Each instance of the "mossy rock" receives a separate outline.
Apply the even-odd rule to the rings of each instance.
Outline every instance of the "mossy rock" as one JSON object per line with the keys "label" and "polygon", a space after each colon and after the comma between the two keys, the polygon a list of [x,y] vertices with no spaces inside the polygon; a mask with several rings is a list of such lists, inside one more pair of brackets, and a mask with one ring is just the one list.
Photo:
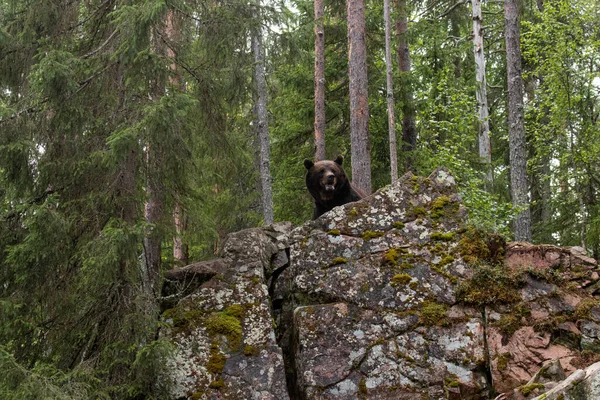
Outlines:
{"label": "mossy rock", "polygon": [[518,290],[526,284],[523,275],[512,273],[500,265],[478,265],[470,279],[462,281],[456,291],[457,299],[461,302],[468,305],[481,306],[496,304],[509,304],[518,302],[521,298]]}
{"label": "mossy rock", "polygon": [[443,241],[449,241],[453,240],[456,234],[455,232],[444,232],[446,233],[440,232],[435,232],[431,233],[430,237],[432,240]]}
{"label": "mossy rock", "polygon": [[405,273],[400,273],[402,274],[397,274],[393,276],[391,282],[392,286],[402,286],[407,284],[412,280],[411,276]]}
{"label": "mossy rock", "polygon": [[405,227],[405,223],[401,221],[395,221],[392,225],[392,227],[399,230],[404,228]]}
{"label": "mossy rock", "polygon": [[219,389],[223,387],[224,387],[224,382],[222,378],[221,377],[213,381],[209,384],[209,388],[214,389]]}
{"label": "mossy rock", "polygon": [[456,212],[459,207],[458,203],[453,203],[451,199],[448,196],[444,195],[437,198],[430,203],[430,216],[434,219],[438,219],[446,215],[452,214]]}
{"label": "mossy rock", "polygon": [[249,357],[252,356],[257,356],[260,354],[260,350],[257,347],[249,345],[246,345],[243,351],[244,355]]}
{"label": "mossy rock", "polygon": [[509,360],[513,358],[511,354],[507,352],[508,353],[502,353],[498,355],[497,360],[497,367],[498,371],[504,371],[507,369]]}
{"label": "mossy rock", "polygon": [[223,372],[227,358],[225,355],[221,353],[217,344],[213,342],[210,349],[210,356],[208,361],[206,367],[208,371],[214,374],[219,374]]}
{"label": "mossy rock", "polygon": [[425,301],[422,305],[419,316],[419,323],[423,325],[430,326],[446,326],[448,323],[446,316],[448,310],[448,306],[444,304],[437,303],[432,301]]}
{"label": "mossy rock", "polygon": [[583,298],[578,304],[575,311],[574,316],[576,320],[583,319],[592,320],[591,309],[599,305],[600,305],[600,300],[596,299],[588,298]]}
{"label": "mossy rock", "polygon": [[532,383],[534,384],[526,385],[522,386],[518,388],[519,392],[525,396],[527,396],[537,389],[542,389],[546,386],[545,385],[540,383]]}
{"label": "mossy rock", "polygon": [[210,335],[214,336],[217,335],[224,335],[227,339],[232,349],[236,349],[240,347],[242,337],[241,314],[244,308],[240,305],[229,306],[225,311],[209,316],[205,321],[205,326]]}
{"label": "mossy rock", "polygon": [[345,258],[341,257],[335,257],[330,264],[330,266],[332,266],[347,263],[347,260]]}
{"label": "mossy rock", "polygon": [[380,237],[384,235],[384,232],[379,231],[375,231],[367,230],[368,231],[363,232],[361,236],[365,241],[371,240],[371,239]]}

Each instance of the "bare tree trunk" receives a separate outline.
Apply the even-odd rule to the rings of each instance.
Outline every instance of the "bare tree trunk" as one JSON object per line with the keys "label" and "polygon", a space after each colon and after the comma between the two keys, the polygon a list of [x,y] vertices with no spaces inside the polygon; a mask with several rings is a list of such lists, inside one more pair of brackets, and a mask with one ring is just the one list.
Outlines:
{"label": "bare tree trunk", "polygon": [[489,126],[489,115],[487,99],[486,65],[484,49],[481,0],[472,0],[474,53],[476,69],[476,81],[477,85],[476,92],[476,96],[479,107],[479,155],[482,161],[485,165],[486,173],[486,181],[489,185],[493,180],[491,165],[491,150]]}
{"label": "bare tree trunk", "polygon": [[507,60],[508,104],[509,144],[511,179],[511,192],[513,204],[516,208],[522,210],[517,216],[514,225],[515,241],[531,241],[531,221],[528,194],[526,144],[524,130],[523,82],[521,72],[520,32],[518,0],[505,0],[505,33]]}
{"label": "bare tree trunk", "polygon": [[[416,148],[417,137],[415,119],[415,112],[413,94],[411,89],[409,76],[411,72],[411,63],[409,47],[407,35],[408,25],[408,17],[406,7],[406,0],[397,0],[398,15],[398,19],[396,23],[396,33],[398,41],[397,54],[399,69],[401,73],[401,94],[403,119],[402,124],[402,152],[406,154]],[[406,169],[411,169],[412,161],[410,156],[406,158]]]}
{"label": "bare tree trunk", "polygon": [[368,125],[369,120],[367,67],[366,58],[365,23],[365,15],[364,0],[347,0],[348,40],[349,74],[350,116],[352,179],[355,186],[367,193],[371,193],[371,176],[370,143]]}
{"label": "bare tree trunk", "polygon": [[395,108],[393,92],[393,81],[392,68],[390,35],[390,0],[384,0],[384,12],[385,34],[385,51],[386,73],[387,98],[388,120],[390,158],[391,178],[392,183],[396,183],[398,179],[397,150],[395,127]]}
{"label": "bare tree trunk", "polygon": [[174,260],[178,263],[182,265],[187,265],[189,260],[189,253],[187,244],[183,241],[183,237],[187,228],[187,218],[184,210],[180,202],[176,202],[174,211],[173,215],[175,228],[176,233],[173,239],[173,252]]}
{"label": "bare tree trunk", "polygon": [[146,189],[148,196],[144,212],[146,224],[149,224],[149,229],[145,236],[143,241],[142,258],[142,283],[144,292],[150,301],[155,301],[159,296],[160,269],[161,263],[161,234],[157,228],[163,215],[164,206],[162,185],[152,173],[155,169],[150,164],[156,161],[156,152],[148,145],[146,151],[146,169],[149,171],[148,182]]}
{"label": "bare tree trunk", "polygon": [[314,124],[315,146],[315,161],[324,160],[326,156],[325,149],[325,78],[324,69],[325,59],[324,50],[325,46],[324,33],[324,5],[323,0],[314,0],[314,12],[315,24],[314,28],[315,34],[315,52],[314,69],[315,91],[315,119]]}
{"label": "bare tree trunk", "polygon": [[[274,216],[272,194],[272,185],[270,169],[270,156],[267,106],[267,89],[265,73],[261,28],[260,25],[252,31],[252,46],[255,62],[255,67],[254,74],[257,96],[257,101],[255,107],[256,112],[255,127],[260,144],[260,169],[262,192],[264,225],[272,224],[274,220]],[[256,14],[258,20],[260,21],[260,9]],[[260,7],[260,1],[257,6]]]}
{"label": "bare tree trunk", "polygon": [[[187,219],[185,211],[179,200],[176,200],[173,213],[173,217],[175,228],[175,235],[173,238],[173,255],[175,262],[181,265],[186,265],[189,260],[188,246],[183,241],[184,234],[187,227],[186,221]],[[170,68],[173,74],[168,80],[173,89],[181,87],[181,76],[180,71],[175,61],[176,55],[173,50],[173,46],[167,46],[166,51],[168,56],[172,61]],[[172,45],[179,38],[179,28],[174,19],[174,14],[173,10],[169,10],[167,17],[165,31],[165,35]]]}

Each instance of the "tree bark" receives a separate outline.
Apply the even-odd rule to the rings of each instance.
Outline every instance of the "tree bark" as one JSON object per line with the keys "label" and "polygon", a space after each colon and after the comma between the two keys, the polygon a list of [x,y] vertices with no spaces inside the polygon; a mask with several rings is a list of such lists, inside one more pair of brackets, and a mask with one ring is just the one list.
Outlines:
{"label": "tree bark", "polygon": [[324,160],[326,156],[325,147],[325,77],[324,69],[325,61],[324,49],[325,47],[324,34],[324,5],[323,0],[314,0],[314,12],[315,24],[314,28],[315,36],[315,58],[314,62],[315,98],[315,118],[314,125],[315,147],[315,161]]}
{"label": "tree bark", "polygon": [[387,99],[388,121],[390,157],[391,181],[394,185],[398,180],[397,149],[395,127],[395,123],[396,119],[395,114],[395,107],[393,91],[393,79],[392,68],[390,35],[390,0],[384,0],[384,12],[385,34],[385,53],[386,73]]}
{"label": "tree bark", "polygon": [[163,190],[162,185],[152,173],[156,169],[149,164],[156,162],[156,154],[149,144],[146,150],[146,169],[151,173],[148,177],[148,183],[146,187],[148,198],[144,209],[145,221],[149,225],[149,229],[145,236],[143,241],[142,258],[142,284],[144,291],[150,302],[156,301],[159,296],[160,270],[161,262],[161,234],[158,228],[164,211]]}
{"label": "tree bark", "polygon": [[187,219],[185,211],[180,202],[176,202],[173,214],[175,229],[175,235],[173,239],[173,252],[174,260],[181,265],[187,265],[189,261],[189,256],[188,245],[183,241],[183,237],[187,228]]}
{"label": "tree bark", "polygon": [[[185,210],[180,201],[176,198],[173,214],[173,218],[175,229],[175,234],[173,238],[173,255],[175,262],[181,265],[187,265],[189,258],[188,248],[187,244],[183,242],[183,237],[187,228],[186,222],[187,218]],[[175,61],[176,54],[173,50],[173,45],[166,47],[167,56],[171,59],[170,69],[172,72],[169,82],[173,90],[181,87],[181,72]],[[173,10],[169,10],[166,21],[165,34],[171,44],[175,43],[179,37],[179,28],[174,19],[174,14]]]}
{"label": "tree bark", "polygon": [[484,49],[481,0],[472,0],[473,28],[474,35],[473,37],[475,62],[476,68],[476,81],[477,85],[476,92],[476,96],[479,108],[479,156],[485,166],[486,174],[486,181],[489,187],[493,179],[491,165],[491,150],[489,126],[489,115],[487,99],[486,65]]}
{"label": "tree bark", "polygon": [[365,15],[364,0],[347,0],[348,42],[349,74],[350,120],[352,178],[354,185],[366,193],[371,194],[371,176],[370,143],[368,125],[369,120],[367,67],[366,58],[365,23]]}
{"label": "tree bark", "polygon": [[523,82],[521,72],[520,33],[518,0],[505,0],[505,33],[507,60],[508,106],[509,151],[510,157],[511,185],[511,193],[513,205],[520,211],[514,223],[515,241],[531,241],[531,221],[528,194],[526,145],[524,129]]}
{"label": "tree bark", "polygon": [[[264,223],[266,225],[272,224],[274,220],[274,216],[272,194],[272,183],[270,169],[270,156],[267,106],[267,89],[265,71],[261,29],[260,24],[252,31],[252,47],[254,55],[255,65],[254,76],[257,95],[255,109],[256,112],[255,125],[256,132],[260,142],[259,166],[261,179]],[[255,14],[260,22],[260,11]],[[261,6],[259,1],[258,7]]]}
{"label": "tree bark", "polygon": [[406,158],[406,169],[410,169],[412,165],[411,157],[406,154],[416,148],[417,135],[416,131],[414,99],[410,83],[411,63],[410,52],[407,35],[408,27],[408,17],[406,7],[406,0],[397,0],[398,15],[398,19],[396,23],[396,33],[398,41],[397,52],[398,63],[401,74],[401,86],[400,90],[402,105],[402,151]]}

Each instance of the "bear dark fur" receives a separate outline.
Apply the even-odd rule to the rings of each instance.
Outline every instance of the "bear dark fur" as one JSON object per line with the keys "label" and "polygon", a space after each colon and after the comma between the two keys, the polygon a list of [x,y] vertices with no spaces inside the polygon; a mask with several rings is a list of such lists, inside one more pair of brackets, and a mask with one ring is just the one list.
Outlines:
{"label": "bear dark fur", "polygon": [[362,199],[364,195],[361,191],[353,186],[346,175],[342,167],[343,159],[343,155],[338,155],[334,161],[328,160],[318,161],[314,163],[310,160],[304,159],[304,165],[307,170],[306,179],[306,185],[308,190],[313,197],[315,206],[313,216],[313,220],[337,206]]}

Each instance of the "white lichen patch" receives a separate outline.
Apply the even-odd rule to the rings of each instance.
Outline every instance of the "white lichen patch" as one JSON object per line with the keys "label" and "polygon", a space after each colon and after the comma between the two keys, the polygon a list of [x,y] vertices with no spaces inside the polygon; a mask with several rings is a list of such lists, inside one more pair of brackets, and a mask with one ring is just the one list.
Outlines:
{"label": "white lichen patch", "polygon": [[336,395],[343,396],[352,395],[356,393],[358,388],[356,384],[350,379],[346,379],[333,387],[328,391],[332,395]]}
{"label": "white lichen patch", "polygon": [[450,362],[444,361],[444,365],[445,365],[449,373],[454,375],[457,376],[460,381],[465,382],[469,382],[473,380],[473,372],[463,367]]}

